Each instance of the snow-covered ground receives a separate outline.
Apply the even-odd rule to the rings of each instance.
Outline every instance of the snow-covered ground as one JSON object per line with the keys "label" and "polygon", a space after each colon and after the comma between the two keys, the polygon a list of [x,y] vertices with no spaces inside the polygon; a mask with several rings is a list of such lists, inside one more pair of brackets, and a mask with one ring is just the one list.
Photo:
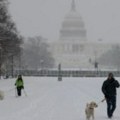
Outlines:
{"label": "snow-covered ground", "polygon": [[[0,101],[0,120],[85,120],[85,109],[86,103],[91,101],[95,101],[100,104],[99,105],[95,110],[95,120],[104,120],[108,119],[106,113],[106,102],[101,103],[100,101],[102,100],[104,96],[103,95],[101,91],[101,87],[103,82],[106,78],[65,78],[64,77],[62,81],[58,81],[57,78],[41,77],[23,77],[25,86],[25,91],[27,94],[27,96],[25,96],[24,92],[23,92],[21,97],[15,97],[15,89],[14,82],[15,84],[15,79],[6,79],[0,80],[0,90],[2,90],[5,92],[5,96],[4,100]],[[114,114],[114,119],[116,120],[120,120],[120,89],[118,89],[117,106],[117,108]],[[119,82],[120,82],[120,78],[116,78]]]}

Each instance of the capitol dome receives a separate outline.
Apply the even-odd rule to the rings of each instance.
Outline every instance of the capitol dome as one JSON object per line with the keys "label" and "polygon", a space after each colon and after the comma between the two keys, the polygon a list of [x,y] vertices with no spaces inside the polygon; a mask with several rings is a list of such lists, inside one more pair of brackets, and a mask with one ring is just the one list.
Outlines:
{"label": "capitol dome", "polygon": [[70,40],[70,39],[74,40],[76,39],[81,41],[86,40],[86,31],[84,23],[81,16],[80,15],[76,10],[75,3],[75,2],[76,1],[72,0],[71,8],[70,12],[66,15],[63,22],[62,23],[62,27],[60,31],[60,39],[65,40]]}

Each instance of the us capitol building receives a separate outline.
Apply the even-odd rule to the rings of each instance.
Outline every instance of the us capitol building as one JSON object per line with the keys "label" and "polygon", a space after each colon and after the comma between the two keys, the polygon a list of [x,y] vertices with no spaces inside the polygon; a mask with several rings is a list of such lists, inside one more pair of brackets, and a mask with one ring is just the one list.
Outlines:
{"label": "us capitol building", "polygon": [[[55,67],[57,67],[60,62],[62,67],[63,68],[74,69],[94,69],[95,67],[95,62],[97,63],[98,60],[101,55],[111,49],[114,45],[109,43],[105,43],[100,41],[92,42],[87,39],[87,32],[85,26],[85,24],[81,16],[77,11],[76,9],[75,0],[72,0],[71,7],[69,13],[67,14],[66,15],[62,23],[61,29],[59,35],[59,40],[50,44],[50,49],[52,53],[55,60]],[[98,64],[100,68],[101,67],[102,69],[102,64],[101,66],[99,62]]]}

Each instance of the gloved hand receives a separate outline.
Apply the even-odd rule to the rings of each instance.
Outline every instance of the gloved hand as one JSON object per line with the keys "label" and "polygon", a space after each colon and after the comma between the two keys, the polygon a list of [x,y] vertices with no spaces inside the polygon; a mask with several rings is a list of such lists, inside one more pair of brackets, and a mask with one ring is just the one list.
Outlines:
{"label": "gloved hand", "polygon": [[105,93],[105,98],[108,99],[110,98],[110,95],[106,94]]}
{"label": "gloved hand", "polygon": [[23,89],[24,89],[24,86],[20,87]]}

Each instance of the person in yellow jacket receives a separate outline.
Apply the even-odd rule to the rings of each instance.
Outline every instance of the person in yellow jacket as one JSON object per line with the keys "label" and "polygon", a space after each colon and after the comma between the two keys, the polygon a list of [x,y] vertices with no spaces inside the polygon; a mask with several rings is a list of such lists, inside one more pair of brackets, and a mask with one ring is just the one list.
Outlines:
{"label": "person in yellow jacket", "polygon": [[17,91],[17,95],[20,96],[21,96],[21,90],[24,89],[24,83],[22,77],[22,75],[18,75],[18,77],[15,83],[15,84]]}

